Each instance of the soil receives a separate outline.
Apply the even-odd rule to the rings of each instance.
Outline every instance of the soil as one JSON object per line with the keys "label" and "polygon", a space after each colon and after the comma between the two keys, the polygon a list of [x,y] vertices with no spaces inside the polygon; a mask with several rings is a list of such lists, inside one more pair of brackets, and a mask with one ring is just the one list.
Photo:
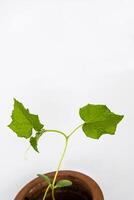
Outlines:
{"label": "soil", "polygon": [[[73,185],[69,187],[64,188],[55,190],[55,196],[56,200],[62,200],[60,199],[65,200],[93,200],[92,197],[91,193],[85,190],[85,189],[82,185],[78,184],[79,185],[73,183]],[[36,196],[34,192],[34,197],[30,195],[26,197],[25,196],[25,200],[42,200],[43,198],[43,196],[44,192],[40,192],[42,193],[36,193]],[[49,192],[46,200],[52,200],[51,193],[51,189],[50,192]]]}

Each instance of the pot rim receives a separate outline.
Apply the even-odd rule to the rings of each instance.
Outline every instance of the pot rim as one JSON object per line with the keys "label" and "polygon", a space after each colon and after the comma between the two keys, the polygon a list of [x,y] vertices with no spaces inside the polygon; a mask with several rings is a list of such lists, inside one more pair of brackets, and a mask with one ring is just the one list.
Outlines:
{"label": "pot rim", "polygon": [[[102,192],[98,184],[90,177],[80,172],[69,170],[60,170],[58,174],[60,176],[60,180],[63,175],[63,178],[68,176],[69,177],[78,179],[86,183],[91,193],[93,200],[104,200],[104,197]],[[24,200],[24,195],[28,193],[33,187],[35,187],[36,184],[42,184],[43,180],[38,177],[34,179],[25,185],[20,191],[17,195],[14,200]],[[50,177],[53,177],[55,173],[55,171],[47,173],[44,174],[48,176]],[[58,181],[58,176],[57,179]]]}

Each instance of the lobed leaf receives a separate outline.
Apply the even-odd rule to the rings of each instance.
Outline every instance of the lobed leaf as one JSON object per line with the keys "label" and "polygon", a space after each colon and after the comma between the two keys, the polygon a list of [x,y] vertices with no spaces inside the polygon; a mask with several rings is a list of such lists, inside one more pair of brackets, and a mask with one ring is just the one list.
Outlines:
{"label": "lobed leaf", "polygon": [[106,105],[99,105],[89,104],[81,108],[80,109],[79,113],[81,118],[82,118],[85,123],[84,123],[82,128],[87,137],[92,137],[90,138],[98,139],[104,134],[115,134],[116,128],[117,128],[117,124],[122,120],[123,116],[121,115],[114,114],[114,113],[110,111]]}
{"label": "lobed leaf", "polygon": [[12,117],[12,122],[8,125],[10,129],[11,129],[16,133],[18,137],[30,138],[32,134],[32,131],[33,129],[38,132],[43,128],[43,124],[41,124],[39,119],[38,115],[31,114],[28,109],[25,108],[22,103],[21,103],[15,99],[14,100],[14,110],[13,108],[11,119]]}

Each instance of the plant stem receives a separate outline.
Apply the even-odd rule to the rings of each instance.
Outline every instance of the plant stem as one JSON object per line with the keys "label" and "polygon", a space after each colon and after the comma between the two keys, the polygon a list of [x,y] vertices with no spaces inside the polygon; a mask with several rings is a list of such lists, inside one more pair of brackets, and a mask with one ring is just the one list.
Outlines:
{"label": "plant stem", "polygon": [[31,146],[30,144],[24,153],[24,159],[27,160],[27,156],[29,149],[30,151]]}
{"label": "plant stem", "polygon": [[44,132],[54,132],[59,133],[65,137],[66,138],[67,138],[66,134],[64,132],[57,130],[44,130]]}
{"label": "plant stem", "polygon": [[83,126],[83,124],[81,124],[75,128],[67,137],[68,138],[70,138],[79,128]]}
{"label": "plant stem", "polygon": [[52,184],[52,197],[54,197],[53,200],[55,200],[54,193],[54,188],[55,184],[58,174],[60,168],[65,155],[67,149],[68,143],[68,138],[66,138],[64,149],[59,162],[56,172],[54,176],[54,178]]}
{"label": "plant stem", "polygon": [[43,200],[45,200],[50,187],[50,185],[48,185],[48,186],[43,197]]}
{"label": "plant stem", "polygon": [[52,199],[55,200],[54,189],[52,189]]}
{"label": "plant stem", "polygon": [[82,127],[83,124],[82,124],[78,126],[67,136],[64,132],[57,130],[53,129],[55,130],[51,129],[53,130],[49,129],[51,130],[44,130],[43,128],[42,132],[55,132],[60,134],[64,136],[65,140],[65,144],[63,152],[59,161],[59,163],[56,171],[54,176],[52,184],[48,186],[46,190],[44,195],[43,200],[45,200],[49,189],[51,185],[52,191],[52,199],[55,200],[54,192],[56,179],[57,179],[58,173],[59,171],[63,160],[67,149],[68,143],[69,140],[72,135],[81,127]]}

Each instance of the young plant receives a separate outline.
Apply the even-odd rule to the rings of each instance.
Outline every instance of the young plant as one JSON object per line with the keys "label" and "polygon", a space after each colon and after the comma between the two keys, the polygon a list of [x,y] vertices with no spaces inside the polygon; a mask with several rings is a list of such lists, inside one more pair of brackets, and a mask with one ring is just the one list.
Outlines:
{"label": "young plant", "polygon": [[100,105],[88,104],[80,109],[79,112],[80,118],[82,119],[82,123],[73,130],[73,131],[68,134],[64,132],[58,130],[52,129],[47,129],[40,121],[38,115],[31,114],[28,109],[25,108],[22,103],[21,103],[15,99],[14,100],[14,110],[13,108],[11,119],[12,117],[12,122],[8,125],[10,129],[11,129],[16,133],[18,137],[22,137],[28,140],[35,151],[39,153],[38,146],[39,139],[45,134],[49,132],[52,132],[60,134],[64,137],[65,141],[65,145],[56,171],[53,180],[47,176],[42,174],[38,174],[38,176],[42,178],[48,185],[46,190],[44,194],[43,200],[45,200],[47,196],[49,189],[51,189],[52,195],[52,199],[55,200],[55,196],[54,193],[55,189],[72,185],[72,182],[69,180],[61,180],[57,181],[57,177],[63,160],[66,152],[69,140],[74,133],[81,127],[83,131],[86,136],[95,139],[99,139],[103,134],[107,134],[114,135],[117,127],[117,124],[122,120],[123,116],[121,115],[114,114],[114,113],[110,111],[106,105]]}

